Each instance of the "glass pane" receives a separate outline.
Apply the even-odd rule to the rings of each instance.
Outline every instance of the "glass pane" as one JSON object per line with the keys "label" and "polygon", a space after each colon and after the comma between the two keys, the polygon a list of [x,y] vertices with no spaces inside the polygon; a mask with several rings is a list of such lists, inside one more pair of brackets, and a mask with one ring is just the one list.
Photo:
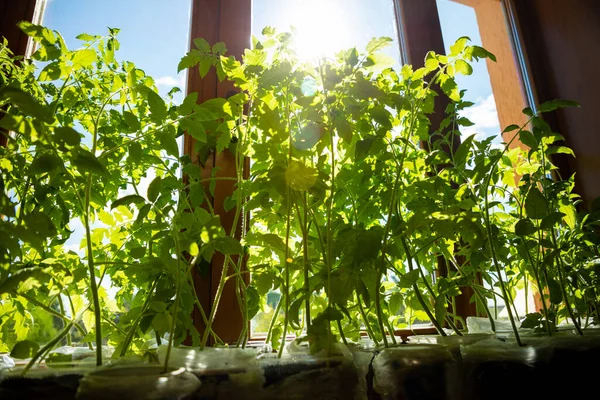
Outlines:
{"label": "glass pane", "polygon": [[81,47],[81,42],[75,37],[83,32],[94,35],[107,35],[108,27],[121,29],[118,38],[121,47],[117,54],[120,61],[131,61],[138,67],[154,78],[160,91],[165,94],[174,86],[183,88],[185,77],[182,73],[177,75],[177,65],[182,56],[188,51],[191,0],[126,0],[83,1],[75,0],[54,0],[47,3],[42,24],[61,33],[70,49]]}
{"label": "glass pane", "polygon": [[[177,66],[180,59],[188,51],[191,0],[172,0],[168,2],[160,0],[109,0],[101,1],[56,0],[49,1],[44,12],[42,24],[47,27],[60,33],[70,49],[82,48],[83,42],[75,38],[82,33],[104,36],[108,34],[108,27],[121,29],[117,36],[120,46],[115,58],[120,62],[131,61],[148,75],[153,77],[161,95],[165,96],[174,87],[180,87],[182,91],[173,95],[173,101],[178,103],[182,101],[185,84],[185,72],[177,74]],[[79,218],[75,218],[69,224],[70,229],[74,232],[65,244],[67,248],[80,254],[84,253],[81,243],[85,235],[85,229]],[[145,194],[149,183],[155,178],[155,172],[149,169],[137,189]],[[105,279],[102,284],[113,297],[117,290],[109,279]],[[122,195],[133,194],[133,187],[121,191]],[[77,129],[85,135],[87,130],[77,124]],[[92,227],[102,227],[101,223],[96,221]]]}
{"label": "glass pane", "polygon": [[[364,51],[369,41],[375,37],[390,37],[394,42],[383,51],[395,60],[395,67],[399,69],[401,58],[393,0],[253,0],[252,23],[252,35],[260,38],[263,27],[272,26],[279,32],[288,32],[294,27],[296,34],[295,48],[301,58],[312,60],[321,57],[330,57],[339,51],[355,47],[359,52]],[[257,337],[266,333],[281,295],[278,290],[268,294],[266,307],[252,319],[252,336]]]}
{"label": "glass pane", "polygon": [[[469,76],[457,75],[456,80],[461,89],[466,89],[465,100],[476,103],[462,114],[473,122],[473,126],[461,128],[461,135],[465,137],[475,134],[477,139],[493,136],[497,146],[511,138],[501,137],[502,129],[511,124],[522,125],[526,121],[521,109],[528,106],[523,87],[523,83],[516,60],[502,2],[498,1],[437,0],[437,4],[446,52],[459,37],[469,36],[473,44],[482,46],[495,55],[498,62],[487,61],[473,64],[473,74]],[[522,317],[527,313],[535,310],[533,290],[525,290],[523,283],[522,289],[516,289],[515,304],[517,314]],[[494,316],[501,318],[508,318],[508,312],[501,296],[496,295],[496,303],[492,300],[488,300],[488,307]],[[499,292],[497,277],[492,277],[493,282],[484,282],[485,287]]]}
{"label": "glass pane", "polygon": [[364,50],[367,44],[372,38],[385,36],[393,39],[394,43],[387,48],[384,52],[396,60],[398,67],[400,63],[400,54],[393,1],[388,0],[253,0],[252,35],[259,37],[263,28],[268,25],[274,27],[281,32],[288,32],[293,25],[297,32],[297,41],[296,45],[299,55],[308,59],[324,56],[331,56],[338,51],[356,47],[359,51]]}

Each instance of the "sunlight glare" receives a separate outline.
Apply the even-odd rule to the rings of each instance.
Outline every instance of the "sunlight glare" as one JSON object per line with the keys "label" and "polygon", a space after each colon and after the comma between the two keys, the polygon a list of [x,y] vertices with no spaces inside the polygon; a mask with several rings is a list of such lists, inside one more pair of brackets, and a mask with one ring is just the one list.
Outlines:
{"label": "sunlight glare", "polygon": [[293,15],[293,25],[296,29],[295,47],[299,57],[312,62],[317,58],[326,57],[331,57],[339,51],[353,46],[352,40],[353,36],[347,23],[347,19],[343,15],[345,11],[338,2],[330,0],[306,0],[301,3],[290,3],[287,15]]}

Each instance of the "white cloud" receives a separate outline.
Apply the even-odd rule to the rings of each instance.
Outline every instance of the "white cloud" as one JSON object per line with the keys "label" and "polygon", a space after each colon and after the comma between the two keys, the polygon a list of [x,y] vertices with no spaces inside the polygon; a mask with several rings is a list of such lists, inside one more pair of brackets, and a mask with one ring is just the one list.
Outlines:
{"label": "white cloud", "polygon": [[170,76],[164,76],[156,79],[155,82],[157,86],[162,87],[172,87],[177,86],[181,88],[184,86],[185,82],[185,77],[182,75],[177,75],[176,77]]}
{"label": "white cloud", "polygon": [[461,131],[463,138],[477,133],[476,139],[482,139],[491,136],[498,136],[501,132],[495,100],[493,94],[490,94],[486,99],[478,98],[473,106],[461,112],[461,116],[464,116],[474,123],[474,125],[469,127],[462,127]]}

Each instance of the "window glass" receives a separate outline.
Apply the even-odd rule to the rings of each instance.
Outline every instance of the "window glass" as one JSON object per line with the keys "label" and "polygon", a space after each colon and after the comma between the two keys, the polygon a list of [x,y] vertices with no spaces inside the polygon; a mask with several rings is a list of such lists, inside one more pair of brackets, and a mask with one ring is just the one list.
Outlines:
{"label": "window glass", "polygon": [[[321,57],[333,57],[338,51],[356,47],[359,52],[364,51],[369,41],[375,37],[390,37],[394,42],[382,52],[393,58],[397,70],[401,64],[401,59],[393,0],[252,0],[252,34],[260,39],[263,28],[270,25],[280,32],[288,32],[294,29],[296,38],[294,45],[299,56],[309,61],[314,61]],[[264,310],[258,313],[252,321],[252,333],[255,338],[267,332],[281,295],[279,290],[269,292]]]}
{"label": "window glass", "polygon": [[385,36],[393,39],[394,43],[384,51],[400,65],[400,54],[393,1],[389,0],[267,0],[254,0],[252,16],[252,35],[259,37],[264,26],[271,26],[282,32],[290,31],[291,26],[295,28],[297,33],[296,47],[299,55],[308,59],[324,56],[331,56],[338,51],[356,47],[359,51],[364,50],[367,44],[372,38]]}
{"label": "window glass", "polygon": [[131,61],[138,67],[154,78],[160,91],[165,94],[174,86],[183,88],[185,76],[177,73],[178,62],[188,49],[188,44],[191,0],[105,0],[101,1],[63,0],[49,0],[43,16],[43,25],[60,32],[71,49],[81,47],[81,42],[75,37],[83,32],[94,35],[107,35],[108,27],[121,29],[118,37],[120,48],[118,56],[120,61]]}
{"label": "window glass", "polygon": [[[523,83],[514,52],[502,2],[498,1],[437,0],[437,4],[446,52],[459,37],[468,36],[473,44],[482,46],[495,55],[498,62],[489,61],[473,64],[473,74],[469,76],[457,75],[456,80],[459,87],[466,90],[465,99],[476,104],[464,111],[463,115],[473,122],[473,126],[460,128],[463,139],[475,133],[477,140],[492,136],[496,147],[510,139],[501,135],[502,130],[507,126],[513,124],[521,125],[526,121],[522,111],[528,105],[523,89]],[[535,311],[534,292],[529,282],[524,278],[513,289],[513,296],[517,315],[522,317],[527,313]],[[488,307],[496,318],[508,318],[508,313],[501,297],[497,277],[491,282],[483,282],[487,288],[496,292],[495,301],[488,299]],[[501,201],[503,198],[494,198]],[[505,275],[502,280],[507,280]]]}
{"label": "window glass", "polygon": [[[185,70],[177,75],[177,65],[189,47],[190,0],[126,0],[83,1],[77,0],[48,0],[41,24],[60,33],[70,49],[77,49],[84,43],[75,38],[82,33],[104,36],[108,34],[108,27],[121,29],[117,37],[120,44],[116,57],[119,62],[131,61],[148,75],[153,77],[161,95],[165,96],[174,87],[179,87],[182,91],[173,95],[173,102],[182,102],[185,86]],[[85,236],[85,228],[77,217],[68,224],[73,233],[65,244],[71,250],[84,255],[82,242]],[[142,193],[146,193],[148,184],[155,178],[155,171],[149,170],[137,189]],[[102,284],[112,296],[117,291],[106,278]],[[122,191],[122,195],[133,194],[133,187]],[[79,125],[75,128],[86,135],[85,129]],[[101,227],[103,223],[96,221],[92,227]],[[91,142],[88,134],[83,143]],[[183,143],[180,137],[180,149]]]}

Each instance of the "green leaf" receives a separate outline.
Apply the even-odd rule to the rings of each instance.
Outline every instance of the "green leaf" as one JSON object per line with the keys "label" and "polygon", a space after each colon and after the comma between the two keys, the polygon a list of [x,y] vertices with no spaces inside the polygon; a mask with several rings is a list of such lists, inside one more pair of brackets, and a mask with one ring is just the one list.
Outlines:
{"label": "green leaf", "polygon": [[80,134],[77,131],[70,127],[57,127],[54,132],[55,138],[60,142],[62,142],[71,146],[77,146],[80,144],[81,138]]}
{"label": "green leaf", "polygon": [[521,328],[526,329],[533,329],[537,327],[541,324],[542,316],[540,313],[529,313],[528,315],[527,313],[525,320],[521,323]]}
{"label": "green leaf", "polygon": [[443,324],[447,312],[446,305],[446,300],[445,295],[438,295],[435,300],[435,317],[437,321],[441,324]]}
{"label": "green leaf", "polygon": [[390,295],[390,297],[388,301],[388,309],[390,313],[391,316],[397,315],[400,311],[403,301],[403,297],[401,293],[399,292],[395,292]]}
{"label": "green leaf", "polygon": [[139,259],[143,258],[146,252],[146,249],[147,248],[139,246],[141,247],[136,247],[129,250],[129,255],[134,258]]}
{"label": "green leaf", "polygon": [[538,107],[539,112],[543,113],[550,112],[556,110],[560,108],[573,107],[581,107],[577,102],[567,100],[557,99],[546,102],[542,104]]}
{"label": "green leaf", "polygon": [[211,51],[211,47],[210,45],[205,39],[201,38],[197,38],[193,40],[194,45],[202,52],[205,53],[210,53]]}
{"label": "green leaf", "polygon": [[539,144],[538,141],[534,135],[530,131],[526,130],[521,130],[519,133],[519,140],[525,145],[533,150],[537,149]]}
{"label": "green leaf", "polygon": [[419,271],[417,270],[413,270],[400,277],[398,284],[399,288],[410,288],[417,283],[417,282],[419,278]]}
{"label": "green leaf", "polygon": [[456,56],[460,54],[463,50],[465,50],[467,44],[470,40],[470,38],[465,36],[456,40],[454,44],[450,46],[450,52],[449,56]]}
{"label": "green leaf", "polygon": [[76,153],[71,162],[83,176],[86,172],[87,173],[102,175],[107,175],[108,171],[104,165],[90,152],[82,148],[78,148]]}
{"label": "green leaf", "polygon": [[15,344],[10,354],[11,357],[18,359],[27,359],[32,357],[38,352],[40,348],[39,344],[33,341],[29,340],[25,340],[19,342]]}
{"label": "green leaf", "polygon": [[515,234],[522,237],[530,235],[536,232],[538,230],[537,229],[531,220],[527,219],[520,219],[515,226]]}
{"label": "green leaf", "polygon": [[547,150],[547,154],[551,155],[552,154],[566,154],[575,157],[575,154],[572,149],[569,148],[565,146],[552,146],[554,147],[549,147]]}
{"label": "green leaf", "polygon": [[562,218],[566,215],[561,212],[553,212],[547,216],[542,219],[540,226],[541,229],[549,230],[562,220]]}
{"label": "green leaf", "polygon": [[559,211],[564,214],[564,219],[563,217],[564,222],[568,225],[570,229],[574,229],[576,225],[577,221],[577,213],[575,207],[568,201],[563,201],[559,207]]}
{"label": "green leaf", "polygon": [[456,71],[464,75],[470,75],[473,73],[473,69],[470,64],[469,65],[466,61],[459,59],[457,59],[455,65]]}
{"label": "green leaf", "polygon": [[45,66],[40,73],[39,78],[38,76],[39,81],[44,82],[52,81],[57,80],[61,77],[62,72],[61,68],[61,64],[58,62],[53,62]]}
{"label": "green leaf", "polygon": [[550,300],[552,304],[559,304],[562,302],[563,298],[561,287],[559,283],[554,279],[550,278],[547,283],[550,296]]}
{"label": "green leaf", "polygon": [[180,120],[180,124],[181,128],[185,130],[192,137],[200,142],[205,143],[207,142],[207,138],[205,129],[202,123],[192,119],[185,118],[185,119]]}
{"label": "green leaf", "polygon": [[170,331],[171,324],[172,318],[170,314],[166,313],[159,313],[154,316],[151,323],[153,329],[161,335],[169,331]]}
{"label": "green leaf", "polygon": [[171,129],[163,129],[157,133],[157,137],[162,147],[167,153],[167,154],[172,156],[178,159],[180,155],[179,152],[179,146],[176,139],[175,134],[176,133],[173,127],[174,126],[170,126]]}
{"label": "green leaf", "polygon": [[123,117],[125,121],[131,130],[131,131],[136,132],[140,130],[141,128],[141,124],[137,117],[132,113],[128,111],[123,111]]}
{"label": "green leaf", "polygon": [[164,313],[167,309],[167,305],[164,303],[165,302],[153,300],[155,301],[151,301],[148,306],[151,310],[157,313]]}
{"label": "green leaf", "polygon": [[147,191],[147,197],[150,202],[154,202],[158,197],[162,188],[162,178],[158,175],[149,185]]}
{"label": "green leaf", "polygon": [[29,94],[17,88],[9,86],[5,86],[0,89],[0,100],[4,100],[17,106],[24,114],[38,118],[50,123],[53,119],[53,118],[48,108],[39,102]]}
{"label": "green leaf", "polygon": [[145,203],[145,199],[142,197],[138,195],[128,195],[123,197],[112,202],[111,206],[111,210],[119,206],[124,205],[129,205],[133,203],[137,204],[141,203]]}
{"label": "green leaf", "polygon": [[254,286],[251,285],[246,288],[246,299],[247,315],[249,321],[260,311],[260,296],[257,290]]}
{"label": "green leaf", "polygon": [[160,95],[155,92],[151,90],[147,91],[148,104],[154,120],[161,122],[166,118],[167,114],[167,109],[166,105],[164,101],[160,96]]}
{"label": "green leaf", "polygon": [[390,45],[393,41],[391,38],[387,37],[380,37],[378,38],[374,38],[370,40],[366,47],[366,51],[370,54],[374,53]]}
{"label": "green leaf", "polygon": [[549,209],[547,201],[541,192],[534,186],[530,188],[530,189],[525,201],[525,209],[528,217],[532,219],[541,219],[545,217],[548,213]]}
{"label": "green leaf", "polygon": [[243,254],[243,247],[238,240],[232,238],[228,236],[224,236],[218,238],[213,241],[214,243],[215,249],[223,254],[227,255],[236,254]]}
{"label": "green leaf", "polygon": [[50,172],[58,168],[63,162],[56,156],[54,154],[42,153],[43,154],[38,154],[31,164],[29,170],[29,174],[32,174],[36,175],[45,173]]}
{"label": "green leaf", "polygon": [[0,294],[10,293],[17,290],[20,284],[31,278],[41,281],[50,277],[41,269],[43,268],[35,267],[20,270],[14,273],[0,284]]}
{"label": "green leaf", "polygon": [[92,65],[97,59],[97,55],[95,51],[90,49],[82,49],[74,52],[71,57],[71,60],[75,66],[88,67]]}
{"label": "green leaf", "polygon": [[466,138],[460,145],[454,155],[454,162],[457,167],[463,167],[465,164],[475,136],[475,133]]}

